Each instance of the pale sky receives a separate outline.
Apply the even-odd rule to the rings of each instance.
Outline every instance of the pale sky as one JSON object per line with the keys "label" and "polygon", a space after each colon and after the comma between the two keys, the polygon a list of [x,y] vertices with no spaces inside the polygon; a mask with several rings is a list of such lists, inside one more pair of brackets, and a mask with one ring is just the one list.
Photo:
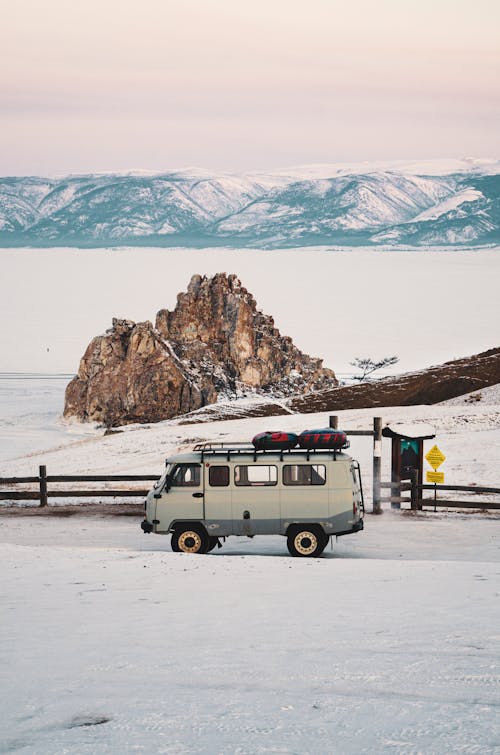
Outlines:
{"label": "pale sky", "polygon": [[266,170],[304,163],[445,157],[500,157],[500,0],[229,0],[0,0],[0,175],[53,174],[126,169],[162,170],[192,166],[224,171]]}

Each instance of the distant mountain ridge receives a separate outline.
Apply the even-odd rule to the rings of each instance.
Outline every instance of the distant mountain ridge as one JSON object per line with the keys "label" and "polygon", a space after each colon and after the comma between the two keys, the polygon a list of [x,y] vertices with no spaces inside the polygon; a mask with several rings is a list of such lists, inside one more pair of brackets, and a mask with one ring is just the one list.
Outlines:
{"label": "distant mountain ridge", "polygon": [[195,169],[158,174],[137,173],[76,175],[63,178],[17,177],[0,178],[0,246],[80,246],[85,247],[130,245],[159,246],[228,246],[274,248],[318,245],[363,246],[378,245],[423,247],[478,246],[500,243],[500,161],[465,160],[413,163],[307,166],[276,174],[215,175]]}

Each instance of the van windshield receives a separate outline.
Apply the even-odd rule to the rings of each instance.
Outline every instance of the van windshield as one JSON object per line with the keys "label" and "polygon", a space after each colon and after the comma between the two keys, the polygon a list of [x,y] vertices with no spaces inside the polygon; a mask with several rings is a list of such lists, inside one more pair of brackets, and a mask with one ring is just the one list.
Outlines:
{"label": "van windshield", "polygon": [[173,464],[167,464],[164,471],[161,476],[161,478],[157,481],[156,481],[154,485],[154,489],[163,488],[165,484],[166,480],[167,477],[172,469]]}

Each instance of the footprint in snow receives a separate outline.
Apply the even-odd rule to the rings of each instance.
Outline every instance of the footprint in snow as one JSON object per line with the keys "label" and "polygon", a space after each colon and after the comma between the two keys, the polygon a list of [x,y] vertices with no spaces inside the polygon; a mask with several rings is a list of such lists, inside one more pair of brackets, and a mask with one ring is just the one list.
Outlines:
{"label": "footprint in snow", "polygon": [[70,722],[67,724],[66,728],[70,729],[74,728],[94,726],[103,724],[107,723],[112,720],[110,717],[103,715],[80,715],[72,718]]}

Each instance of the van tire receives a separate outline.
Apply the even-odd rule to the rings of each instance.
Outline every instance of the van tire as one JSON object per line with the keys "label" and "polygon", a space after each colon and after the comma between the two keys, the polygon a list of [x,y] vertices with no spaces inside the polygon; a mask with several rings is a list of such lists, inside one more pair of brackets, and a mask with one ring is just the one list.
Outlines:
{"label": "van tire", "polygon": [[326,535],[321,527],[317,525],[305,525],[289,529],[287,536],[287,545],[289,553],[293,556],[298,557],[319,557],[323,552],[327,543]]}
{"label": "van tire", "polygon": [[209,537],[205,530],[202,526],[190,525],[181,525],[176,527],[172,535],[172,551],[177,552],[204,554],[208,552],[209,548]]}

